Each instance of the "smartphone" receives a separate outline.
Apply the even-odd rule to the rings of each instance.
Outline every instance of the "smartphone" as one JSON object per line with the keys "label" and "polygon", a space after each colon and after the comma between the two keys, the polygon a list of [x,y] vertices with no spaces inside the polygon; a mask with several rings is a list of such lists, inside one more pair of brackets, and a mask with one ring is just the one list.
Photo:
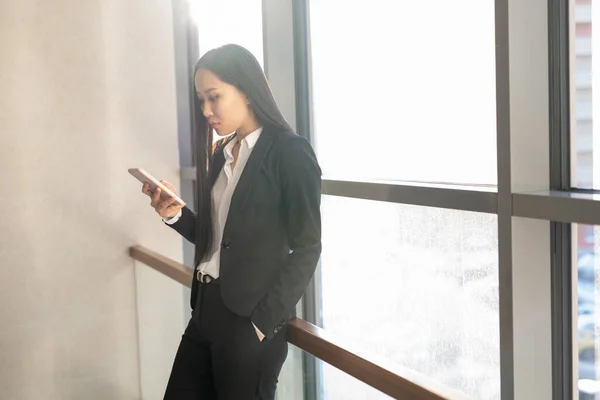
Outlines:
{"label": "smartphone", "polygon": [[147,183],[151,191],[154,192],[157,188],[161,188],[161,198],[165,200],[172,197],[176,198],[176,204],[184,207],[186,203],[178,196],[166,187],[155,178],[146,171],[141,168],[131,168],[127,171],[142,183]]}

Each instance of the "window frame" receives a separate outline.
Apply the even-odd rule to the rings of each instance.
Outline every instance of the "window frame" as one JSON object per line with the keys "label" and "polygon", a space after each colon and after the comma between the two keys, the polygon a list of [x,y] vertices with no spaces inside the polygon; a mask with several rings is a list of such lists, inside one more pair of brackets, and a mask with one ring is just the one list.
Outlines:
{"label": "window frame", "polygon": [[[553,370],[551,357],[527,361],[518,350],[527,347],[526,337],[532,330],[539,334],[541,352],[547,349],[550,354],[552,345],[550,332],[551,315],[550,304],[551,280],[550,271],[546,272],[541,285],[536,279],[550,260],[551,235],[555,228],[547,217],[535,215],[535,210],[542,199],[555,205],[561,198],[559,194],[547,189],[556,189],[549,183],[550,167],[549,152],[540,154],[540,147],[550,149],[550,138],[548,134],[549,110],[539,104],[549,104],[549,82],[545,80],[549,75],[547,17],[550,12],[548,4],[540,1],[519,3],[515,0],[495,0],[496,38],[497,140],[498,164],[498,185],[496,191],[476,186],[452,186],[410,182],[365,182],[324,179],[324,194],[468,211],[488,212],[498,214],[500,317],[501,398],[505,400],[517,397],[531,398],[530,394],[553,393],[552,379],[522,380],[522,376],[531,376],[530,372],[540,369],[549,376]],[[533,305],[544,309],[543,323],[536,328],[512,307],[527,293],[537,295]],[[522,36],[532,26],[535,34],[528,37],[531,47],[541,46],[541,50],[531,53],[526,40],[520,47],[517,41],[511,41],[509,37]],[[548,238],[540,241],[529,256],[521,238],[530,235]],[[537,119],[532,123],[523,117],[511,118],[524,104],[528,105]],[[310,107],[310,79],[296,75],[297,80],[308,89],[308,98],[296,97],[297,102],[305,102],[305,107]],[[519,177],[512,171],[520,171],[524,161],[533,158],[539,166]],[[526,274],[514,274],[513,269],[527,265],[532,258],[538,261],[537,269]],[[514,214],[513,201],[522,200],[532,206],[519,215]],[[577,207],[575,202],[568,198],[562,208],[570,215]],[[519,80],[533,80],[538,86],[533,89],[518,85]],[[526,135],[532,127],[536,133],[533,145]],[[296,31],[296,35],[307,36],[308,20],[304,30]],[[525,151],[513,152],[514,146],[522,143]],[[303,13],[309,6],[309,0],[301,0]],[[307,125],[313,127],[310,118],[305,116]],[[560,232],[564,235],[565,224],[560,224]],[[529,195],[530,190],[537,192],[535,197]],[[529,18],[519,18],[519,11]],[[540,68],[548,74],[539,74]],[[310,67],[310,59],[304,61]]]}
{"label": "window frame", "polygon": [[[550,188],[555,191],[568,193],[571,188],[571,145],[570,136],[571,128],[570,107],[571,99],[570,14],[570,0],[549,0],[548,5],[549,88],[550,130]],[[572,254],[572,228],[570,223],[560,222],[551,222],[551,250],[552,312],[553,396],[554,400],[577,398],[574,362],[573,329],[574,324],[573,305],[573,284],[571,264]]]}

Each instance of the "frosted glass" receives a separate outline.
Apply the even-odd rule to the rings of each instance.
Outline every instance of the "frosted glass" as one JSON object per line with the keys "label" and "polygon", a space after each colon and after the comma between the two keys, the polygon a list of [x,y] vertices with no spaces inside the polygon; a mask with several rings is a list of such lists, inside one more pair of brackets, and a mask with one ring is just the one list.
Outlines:
{"label": "frosted glass", "polygon": [[[497,219],[496,215],[413,206],[329,196],[324,196],[322,205],[323,225],[323,248],[320,272],[322,326],[350,342],[354,346],[418,372],[434,380],[479,399],[500,399]],[[337,374],[323,370],[325,393],[345,393],[351,386]],[[346,398],[364,399],[351,389]]]}

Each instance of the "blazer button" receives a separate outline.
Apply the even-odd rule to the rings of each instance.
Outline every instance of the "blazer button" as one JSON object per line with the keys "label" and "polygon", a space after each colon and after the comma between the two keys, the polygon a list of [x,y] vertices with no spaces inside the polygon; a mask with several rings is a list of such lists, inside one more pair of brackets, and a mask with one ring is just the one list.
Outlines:
{"label": "blazer button", "polygon": [[222,249],[228,249],[230,246],[230,242],[226,241],[225,240],[222,244]]}

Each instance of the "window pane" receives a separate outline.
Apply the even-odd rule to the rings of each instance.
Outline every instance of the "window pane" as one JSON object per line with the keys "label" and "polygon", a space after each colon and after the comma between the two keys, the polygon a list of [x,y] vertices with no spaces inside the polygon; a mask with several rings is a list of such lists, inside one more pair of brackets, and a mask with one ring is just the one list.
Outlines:
{"label": "window pane", "polygon": [[292,345],[288,345],[288,355],[280,373],[278,380],[276,395],[276,400],[305,400],[304,389],[305,382],[304,379],[303,363],[302,361],[303,351]]}
{"label": "window pane", "polygon": [[600,398],[600,337],[598,333],[600,325],[600,285],[600,258],[597,251],[600,247],[600,227],[585,225],[573,225],[574,247],[574,255],[577,261],[577,285],[578,327],[577,331],[578,345],[575,363],[578,369],[578,383],[580,400]]}
{"label": "window pane", "polygon": [[[418,372],[434,380],[479,399],[500,399],[499,358],[499,311],[498,288],[497,221],[496,215],[413,206],[329,196],[324,196],[322,208],[323,220],[323,249],[320,272],[322,324],[324,328],[346,339],[353,345]],[[344,392],[345,381],[324,373],[324,387],[333,392]]]}
{"label": "window pane", "polygon": [[248,49],[258,60],[263,67],[263,41],[262,18],[262,0],[191,0],[192,14],[199,30],[199,46],[200,56],[213,48],[232,43],[240,45]]}
{"label": "window pane", "polygon": [[[599,144],[600,137],[593,127],[594,114],[599,111],[593,109],[593,88],[595,84],[593,76],[594,67],[593,56],[600,53],[593,49],[599,45],[592,42],[592,9],[590,0],[571,0],[573,11],[572,16],[574,26],[572,30],[571,45],[572,68],[571,73],[572,113],[571,143],[572,151],[572,182],[574,187],[600,189],[600,162],[594,158],[595,149]],[[600,156],[600,148],[598,150],[597,156]]]}
{"label": "window pane", "polygon": [[348,374],[330,365],[319,360],[318,363],[323,379],[321,391],[321,395],[322,400],[354,399],[367,400],[391,400],[391,397],[379,391]]}
{"label": "window pane", "polygon": [[313,106],[315,143],[324,174],[352,179],[380,179],[496,185],[496,133],[494,0],[442,0],[399,2],[387,0],[354,1],[334,0],[312,0],[310,4]]}
{"label": "window pane", "polygon": [[[328,364],[308,353],[290,344],[289,347],[288,359],[292,357],[297,360],[293,367],[294,379],[293,385],[282,385],[281,377],[284,375],[285,369],[289,362],[287,359],[278,384],[277,391],[276,400],[304,400],[313,397],[309,394],[304,394],[302,385],[308,385],[316,388],[317,392],[316,398],[322,400],[389,400],[391,397],[377,390],[348,374]],[[315,381],[314,376],[307,373],[303,373],[301,362],[303,358],[310,364],[316,366],[316,373],[324,379],[320,381]]]}

